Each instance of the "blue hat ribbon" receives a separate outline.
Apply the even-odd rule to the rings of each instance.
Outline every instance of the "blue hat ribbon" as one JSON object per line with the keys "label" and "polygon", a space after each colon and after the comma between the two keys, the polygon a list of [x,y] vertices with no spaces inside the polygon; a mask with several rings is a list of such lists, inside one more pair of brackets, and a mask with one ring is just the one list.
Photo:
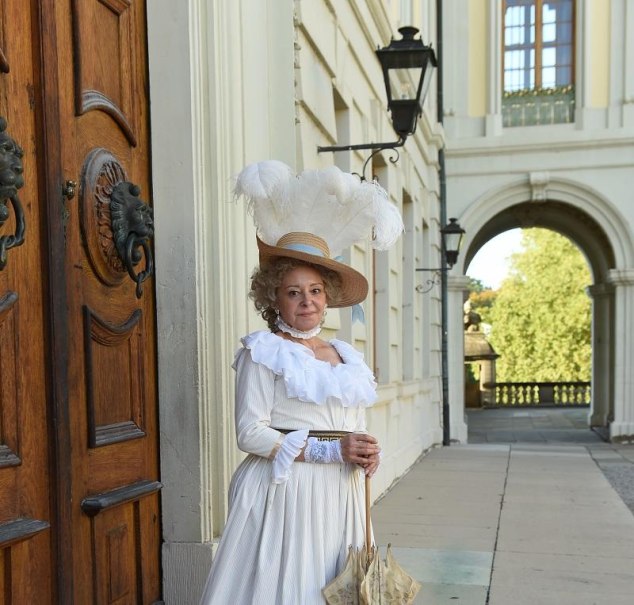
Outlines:
{"label": "blue hat ribbon", "polygon": [[[363,308],[359,302],[351,307],[352,322],[354,325],[355,321],[365,325],[365,316]],[[343,257],[340,255],[332,259],[340,263],[344,263]]]}

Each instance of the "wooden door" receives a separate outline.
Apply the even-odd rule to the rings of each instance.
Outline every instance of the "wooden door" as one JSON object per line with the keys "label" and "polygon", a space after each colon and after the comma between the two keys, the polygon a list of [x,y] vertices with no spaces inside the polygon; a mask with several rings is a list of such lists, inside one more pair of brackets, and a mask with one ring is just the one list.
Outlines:
{"label": "wooden door", "polygon": [[[11,71],[0,75],[2,89],[1,110],[13,139],[23,141],[25,185],[20,191],[27,228],[24,245],[8,250],[6,267],[0,273],[0,371],[8,376],[0,390],[0,569],[0,603],[126,604],[156,602],[160,597],[159,555],[160,543],[155,331],[153,281],[140,282],[151,271],[151,234],[148,103],[145,16],[145,2],[133,0],[0,0],[3,38],[0,43]],[[11,216],[0,228],[0,236],[12,231],[15,221]]]}
{"label": "wooden door", "polygon": [[[54,482],[50,479],[51,452],[49,448],[52,417],[50,413],[47,380],[46,282],[42,260],[46,253],[43,246],[45,218],[42,208],[39,175],[43,169],[41,140],[38,135],[40,114],[36,98],[40,69],[39,49],[29,34],[38,20],[31,4],[22,0],[5,0],[0,6],[0,114],[4,121],[0,135],[0,242],[0,279],[0,603],[41,603],[41,597],[54,594],[54,582],[51,561],[55,520],[50,504]],[[20,206],[24,213],[25,235],[24,244],[6,249],[19,226]]]}
{"label": "wooden door", "polygon": [[[57,0],[46,3],[55,13],[45,16],[55,28],[55,45],[44,54],[57,57],[56,71],[44,69],[56,77],[56,82],[49,81],[49,90],[57,91],[60,137],[59,174],[53,166],[50,175],[63,183],[77,182],[77,194],[63,201],[63,249],[58,249],[65,298],[63,319],[68,335],[68,433],[62,436],[69,466],[64,489],[71,501],[63,516],[67,519],[72,562],[63,581],[65,589],[73,581],[72,595],[74,603],[150,603],[159,598],[159,567],[158,452],[153,289],[150,281],[138,292],[126,269],[115,223],[142,218],[143,203],[115,213],[113,202],[116,186],[126,182],[139,187],[146,199],[150,192],[147,61],[144,2],[133,0]],[[142,255],[133,272],[141,272],[150,263],[148,247]],[[122,244],[125,248],[129,228],[140,229],[138,224],[124,228]],[[133,205],[136,197],[129,186],[124,192]]]}

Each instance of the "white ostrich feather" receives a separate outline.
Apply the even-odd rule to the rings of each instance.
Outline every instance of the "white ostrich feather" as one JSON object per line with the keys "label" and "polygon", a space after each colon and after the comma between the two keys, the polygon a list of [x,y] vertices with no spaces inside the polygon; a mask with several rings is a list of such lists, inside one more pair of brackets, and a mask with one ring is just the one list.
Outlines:
{"label": "white ostrich feather", "polygon": [[290,190],[295,180],[295,176],[292,170],[284,163],[274,160],[249,164],[237,176],[234,188],[234,195],[238,197],[242,196],[247,200],[249,212],[252,214],[261,239],[270,245],[274,245],[285,232],[282,227],[288,220],[291,209]]}
{"label": "white ostrich feather", "polygon": [[389,201],[386,190],[375,182],[369,184],[374,190],[374,212],[375,216],[374,235],[371,246],[378,250],[386,250],[396,243],[404,229],[404,227],[401,215],[396,206]]}
{"label": "white ostrich feather", "polygon": [[376,183],[369,183],[334,166],[321,170],[305,170],[296,177],[288,166],[278,161],[265,161],[247,166],[237,177],[234,195],[245,197],[252,212],[259,236],[266,244],[275,245],[282,236],[290,232],[309,232],[327,241],[332,257],[336,256],[352,244],[368,240],[375,249],[384,250],[394,244],[403,230],[403,222],[397,208],[390,202],[384,189]]}

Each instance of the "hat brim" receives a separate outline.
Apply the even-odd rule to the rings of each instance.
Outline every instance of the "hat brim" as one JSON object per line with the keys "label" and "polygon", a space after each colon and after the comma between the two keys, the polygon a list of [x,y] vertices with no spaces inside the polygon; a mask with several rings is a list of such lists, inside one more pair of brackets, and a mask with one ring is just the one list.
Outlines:
{"label": "hat brim", "polygon": [[331,308],[354,306],[366,299],[368,292],[368,283],[366,278],[359,272],[347,265],[335,260],[301,251],[268,245],[257,237],[260,265],[266,265],[278,258],[290,258],[295,259],[326,268],[335,272],[341,277],[341,289],[336,303],[328,302]]}

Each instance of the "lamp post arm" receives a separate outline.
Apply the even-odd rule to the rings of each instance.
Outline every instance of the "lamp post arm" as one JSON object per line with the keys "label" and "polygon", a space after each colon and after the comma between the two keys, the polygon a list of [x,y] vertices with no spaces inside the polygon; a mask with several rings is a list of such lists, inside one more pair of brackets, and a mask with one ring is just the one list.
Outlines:
{"label": "lamp post arm", "polygon": [[317,149],[318,153],[325,152],[337,152],[341,151],[364,150],[371,149],[375,150],[392,149],[401,147],[405,144],[406,138],[400,137],[397,141],[393,142],[374,143],[336,146],[318,146]]}

